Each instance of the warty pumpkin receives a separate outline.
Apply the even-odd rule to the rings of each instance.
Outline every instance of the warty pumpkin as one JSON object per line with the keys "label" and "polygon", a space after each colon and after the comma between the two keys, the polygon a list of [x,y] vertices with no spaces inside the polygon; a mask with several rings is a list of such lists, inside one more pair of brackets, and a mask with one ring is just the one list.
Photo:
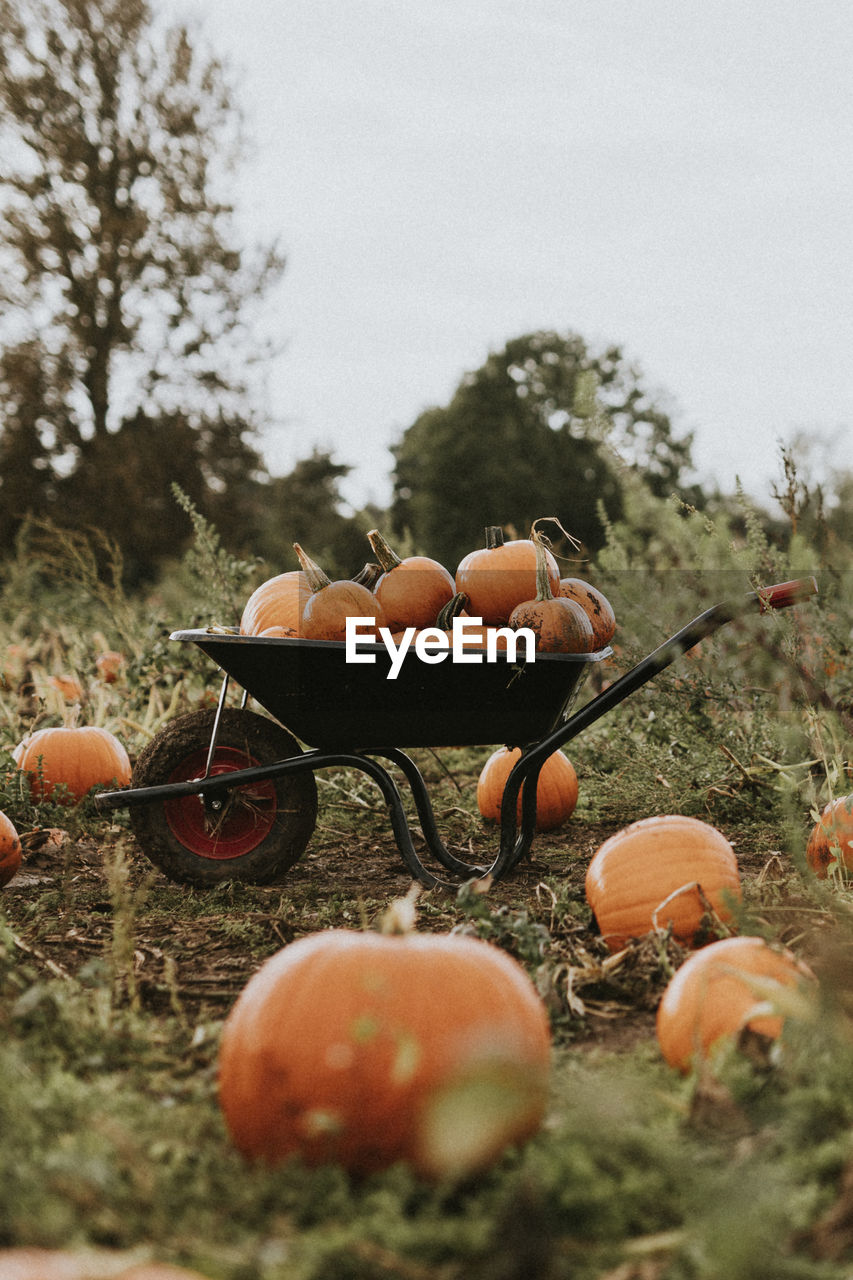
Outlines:
{"label": "warty pumpkin", "polygon": [[606,597],[598,590],[582,579],[570,577],[560,579],[558,594],[575,601],[583,608],[589,618],[593,631],[593,649],[598,650],[605,648],[611,642],[616,630],[615,612]]}
{"label": "warty pumpkin", "polygon": [[535,596],[517,605],[509,615],[509,626],[514,629],[528,628],[534,633],[536,650],[541,652],[570,653],[590,652],[595,646],[592,624],[585,610],[577,601],[555,593],[550,582],[546,550],[540,534],[533,534],[537,566]]}
{"label": "warty pumpkin", "polygon": [[709,1055],[721,1041],[734,1039],[744,1028],[770,1039],[778,1037],[784,1025],[785,990],[815,983],[814,974],[789,951],[774,949],[760,937],[738,936],[716,941],[692,953],[672,977],[660,1001],[656,1017],[656,1034],[662,1054],[670,1065],[685,1073]]}
{"label": "warty pumpkin", "polygon": [[674,937],[686,946],[695,945],[709,905],[720,920],[727,923],[732,917],[731,904],[741,899],[739,868],[732,846],[720,831],[699,819],[682,815],[661,815],[638,820],[607,839],[595,853],[587,869],[585,884],[587,901],[594,914],[600,931],[612,952],[621,949],[629,939],[671,926]]}
{"label": "warty pumpkin", "polygon": [[[469,599],[468,611],[472,617],[479,617],[487,624],[505,625],[517,604],[534,598],[537,590],[537,547],[532,539],[519,539],[506,542],[500,526],[488,526],[485,532],[485,546],[470,552],[460,561],[455,574],[456,591],[465,593]],[[560,574],[556,559],[549,550],[545,556],[549,583],[554,594],[559,588]]]}
{"label": "warty pumpkin", "polygon": [[848,872],[853,872],[853,794],[830,801],[824,808],[809,837],[806,852],[807,863],[820,879],[827,878],[831,864],[836,861]]}
{"label": "warty pumpkin", "polygon": [[[554,830],[570,818],[576,806],[578,797],[578,780],[574,767],[562,751],[555,751],[541,766],[537,783],[536,831]],[[479,776],[476,795],[479,812],[485,820],[500,822],[503,793],[509,773],[521,754],[521,748],[501,747],[492,753],[483,767]],[[517,821],[521,820],[522,796],[519,792],[517,807]]]}
{"label": "warty pumpkin", "polygon": [[30,785],[34,799],[51,797],[58,786],[64,786],[73,800],[79,800],[96,784],[128,785],[131,777],[131,765],[125,748],[116,736],[104,728],[92,726],[75,727],[48,727],[37,730],[22,741],[13,754],[19,768],[30,775]]}
{"label": "warty pumpkin", "polygon": [[15,826],[5,813],[0,810],[0,887],[10,882],[19,869],[22,859],[21,843]]}
{"label": "warty pumpkin", "polygon": [[391,547],[378,529],[372,529],[366,534],[371,547],[383,571],[372,589],[384,612],[387,626],[394,632],[410,626],[421,628],[433,626],[439,612],[455,593],[454,578],[444,566],[430,557],[418,555],[401,558]]}
{"label": "warty pumpkin", "polygon": [[256,636],[264,633],[288,636],[299,636],[303,609],[311,594],[306,574],[300,570],[292,570],[272,577],[258,586],[249,597],[244,607],[240,622],[240,634]]}
{"label": "warty pumpkin", "polygon": [[463,936],[413,933],[397,936],[337,929],[304,937],[278,952],[250,979],[225,1021],[219,1059],[219,1101],[233,1142],[248,1159],[274,1165],[293,1155],[312,1165],[335,1162],[355,1174],[367,1174],[404,1160],[426,1179],[467,1175],[492,1163],[507,1146],[528,1139],[542,1123],[548,1087],[550,1035],[546,1010],[525,972],[508,954],[481,940]]}
{"label": "warty pumpkin", "polygon": [[372,618],[376,629],[387,624],[385,614],[375,594],[366,587],[350,579],[332,581],[316,562],[312,560],[297,542],[293,546],[307,579],[310,593],[302,612],[301,633],[303,638],[342,641],[346,638],[347,617],[361,617]]}

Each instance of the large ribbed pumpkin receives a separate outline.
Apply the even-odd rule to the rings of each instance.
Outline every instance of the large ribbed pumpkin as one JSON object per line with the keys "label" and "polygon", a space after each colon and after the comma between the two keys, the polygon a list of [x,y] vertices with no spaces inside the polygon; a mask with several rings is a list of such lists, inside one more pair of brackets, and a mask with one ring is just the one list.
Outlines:
{"label": "large ribbed pumpkin", "polygon": [[[469,553],[459,562],[455,575],[455,590],[467,594],[469,600],[467,611],[471,617],[479,617],[487,624],[505,625],[516,606],[535,597],[537,593],[537,551],[535,542],[529,538],[505,542],[500,526],[488,526],[485,532],[485,546]],[[554,593],[558,592],[560,577],[558,563],[548,550],[545,555],[549,585]]]}
{"label": "large ribbed pumpkin", "polygon": [[814,982],[814,976],[791,952],[776,950],[759,937],[739,936],[720,940],[692,953],[671,978],[658,1007],[656,1030],[661,1053],[670,1065],[685,1072],[709,1054],[720,1041],[737,1036],[744,1028],[772,1039],[781,1033],[785,1015],[774,999],[779,988],[794,988],[803,983]]}
{"label": "large ribbed pumpkin", "polygon": [[602,935],[612,951],[620,949],[630,938],[642,936],[655,928],[672,927],[673,936],[687,946],[694,943],[706,911],[705,899],[723,922],[731,918],[731,901],[741,898],[739,870],[732,846],[721,831],[698,819],[681,815],[653,816],[634,822],[605,841],[592,858],[586,874],[586,896]]}
{"label": "large ribbed pumpkin", "polygon": [[367,1174],[404,1160],[426,1178],[468,1174],[492,1163],[506,1146],[527,1139],[539,1128],[546,1105],[551,1038],[545,1009],[530,980],[515,960],[489,943],[466,936],[415,934],[395,936],[341,929],[307,936],[277,952],[250,980],[226,1019],[219,1058],[219,1099],[232,1141],[247,1158],[272,1165],[296,1155],[309,1164],[336,1163],[356,1174]]}
{"label": "large ribbed pumpkin", "polygon": [[[540,770],[537,785],[536,830],[543,831],[555,829],[570,818],[576,806],[578,797],[578,779],[573,765],[561,751],[556,751],[546,759]],[[501,747],[491,754],[480,773],[476,793],[479,812],[484,819],[499,822],[504,789],[509,773],[521,754],[520,748]],[[521,819],[522,798],[519,792],[517,807],[517,821]]]}
{"label": "large ribbed pumpkin", "polygon": [[7,884],[13,877],[21,865],[22,857],[21,845],[17,830],[12,822],[4,812],[0,811],[0,886]]}
{"label": "large ribbed pumpkin", "polygon": [[0,1251],[0,1280],[207,1280],[200,1273],[168,1264],[152,1262],[130,1262],[127,1254],[96,1250],[71,1251],[24,1247]]}
{"label": "large ribbed pumpkin", "polygon": [[13,754],[18,767],[29,774],[33,797],[38,799],[52,796],[56,787],[64,785],[74,800],[79,800],[96,784],[126,785],[130,782],[131,767],[126,748],[108,729],[92,726],[76,727],[50,727],[37,730],[20,744]]}
{"label": "large ribbed pumpkin", "polygon": [[814,826],[809,838],[806,852],[807,862],[819,878],[826,878],[832,861],[837,861],[849,872],[853,872],[853,794],[835,799],[826,805],[818,821]]}
{"label": "large ribbed pumpkin", "polygon": [[240,633],[256,636],[275,628],[275,634],[297,636],[300,631],[302,612],[311,594],[306,574],[299,569],[274,576],[258,586],[249,597],[244,607],[240,623]]}

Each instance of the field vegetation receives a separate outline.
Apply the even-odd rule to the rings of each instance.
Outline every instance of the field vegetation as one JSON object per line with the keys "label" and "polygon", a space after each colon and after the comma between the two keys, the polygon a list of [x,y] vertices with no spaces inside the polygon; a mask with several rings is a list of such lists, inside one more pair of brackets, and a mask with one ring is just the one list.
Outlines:
{"label": "field vegetation", "polygon": [[[757,615],[723,628],[565,747],[581,781],[579,804],[567,826],[536,838],[531,858],[503,882],[421,892],[416,904],[420,930],[461,930],[492,941],[522,962],[548,1004],[554,1039],[552,1098],[542,1133],[477,1179],[427,1186],[403,1166],[358,1182],[335,1168],[249,1168],[228,1142],[216,1100],[216,1057],[222,1023],[239,991],[264,959],[299,936],[328,927],[370,928],[410,886],[377,792],[362,775],[334,769],[318,775],[320,820],[305,856],[279,885],[259,887],[230,883],[205,891],[171,883],[140,855],[122,810],[105,819],[91,804],[34,803],[10,753],[28,730],[73,718],[112,729],[134,757],[168,721],[215,698],[219,680],[202,654],[167,638],[178,627],[234,624],[251,589],[271,572],[294,567],[237,560],[222,548],[215,529],[193,511],[194,546],[142,595],[125,594],[115,549],[96,537],[29,522],[2,574],[1,808],[14,820],[25,846],[23,867],[0,894],[0,1245],[97,1248],[194,1267],[213,1280],[376,1280],[840,1280],[853,1275],[853,895],[840,867],[819,882],[804,861],[807,836],[824,803],[851,790],[852,555],[797,506],[795,484],[773,539],[748,503],[719,524],[632,485],[628,476],[623,514],[593,562],[571,568],[607,594],[620,626],[601,679],[611,679],[710,604],[760,585],[814,573],[820,596],[786,613]],[[745,890],[736,928],[791,947],[820,977],[820,998],[789,1013],[780,1042],[726,1048],[710,1067],[683,1078],[663,1063],[654,1036],[654,1008],[684,952],[666,932],[653,932],[611,957],[583,897],[585,866],[604,838],[635,819],[658,813],[690,813],[716,825],[734,845]],[[465,858],[488,858],[498,839],[476,812],[475,780],[492,747],[417,752],[447,842]],[[94,660],[105,649],[121,650],[125,662],[114,684],[100,678]],[[52,677],[76,675],[83,695],[70,704]]]}

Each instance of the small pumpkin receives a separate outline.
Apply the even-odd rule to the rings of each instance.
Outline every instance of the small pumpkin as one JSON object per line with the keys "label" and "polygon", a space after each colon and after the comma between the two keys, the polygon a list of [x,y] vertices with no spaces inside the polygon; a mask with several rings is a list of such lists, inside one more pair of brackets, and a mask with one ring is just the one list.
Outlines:
{"label": "small pumpkin", "polygon": [[[578,800],[578,780],[574,767],[562,751],[555,751],[541,766],[537,783],[536,831],[546,831],[558,828],[572,816]],[[500,822],[503,793],[509,773],[521,754],[521,748],[502,747],[491,753],[479,776],[476,795],[479,812],[485,820]],[[517,805],[517,821],[521,820],[522,798],[520,792]]]}
{"label": "small pumpkin", "polygon": [[732,904],[741,898],[739,869],[732,845],[718,829],[696,818],[680,815],[660,815],[638,820],[607,839],[597,850],[588,867],[585,880],[586,898],[610,951],[620,950],[631,938],[643,936],[655,928],[672,927],[673,937],[686,946],[695,944],[709,905],[723,923],[732,920]]}
{"label": "small pumpkin", "polygon": [[567,577],[560,580],[559,595],[576,601],[587,613],[593,628],[593,646],[595,650],[603,649],[611,642],[616,630],[615,612],[606,597],[598,590],[582,579]]}
{"label": "small pumpkin", "polygon": [[849,872],[853,872],[853,794],[830,801],[824,808],[809,837],[806,854],[808,864],[819,878],[826,879],[832,862],[837,861]]}
{"label": "small pumpkin", "polygon": [[302,612],[311,594],[306,574],[299,569],[273,576],[258,586],[249,597],[244,607],[240,622],[240,633],[246,635],[260,635],[266,633],[296,637],[300,631]]}
{"label": "small pumpkin", "polygon": [[137,1263],[129,1262],[128,1255],[100,1250],[77,1251],[23,1247],[10,1249],[0,1249],[0,1279],[5,1280],[207,1280],[200,1273],[177,1266],[157,1262]]}
{"label": "small pumpkin", "polygon": [[[537,547],[532,539],[505,540],[500,526],[487,526],[485,533],[485,546],[468,553],[460,562],[455,573],[455,591],[465,593],[469,599],[468,610],[472,617],[479,617],[487,624],[505,625],[517,604],[533,598],[537,590]],[[558,591],[560,578],[559,567],[551,552],[547,551],[545,556],[549,583],[553,594]]]}
{"label": "small pumpkin", "polygon": [[348,617],[372,618],[376,629],[387,624],[385,614],[375,594],[365,586],[350,579],[331,581],[317,563],[311,559],[298,543],[294,543],[294,548],[308,582],[310,593],[302,612],[301,634],[304,638],[341,641],[346,639],[346,623]]}
{"label": "small pumpkin", "polygon": [[116,736],[104,728],[92,726],[74,727],[48,727],[37,730],[20,743],[13,754],[19,769],[29,774],[32,795],[36,800],[51,797],[58,786],[65,786],[72,800],[80,800],[96,784],[128,785],[131,777],[131,765],[125,748]]}
{"label": "small pumpkin", "polygon": [[774,949],[760,937],[740,936],[720,940],[692,953],[676,972],[663,993],[656,1016],[656,1033],[660,1049],[668,1064],[685,1073],[709,1055],[721,1041],[734,1038],[745,1029],[774,1040],[782,1031],[784,1015],[781,1009],[773,1009],[774,996],[779,989],[789,989],[815,982],[814,974],[789,951]]}
{"label": "small pumpkin", "polygon": [[536,650],[541,652],[570,653],[590,652],[595,647],[593,626],[585,610],[576,600],[554,593],[549,576],[546,549],[540,535],[535,532],[533,538],[537,560],[536,591],[534,597],[517,605],[509,615],[509,626],[514,629],[528,628],[534,633]]}
{"label": "small pumpkin", "polygon": [[0,810],[0,887],[10,882],[20,867],[22,859],[22,852],[21,843],[15,826],[5,813]]}
{"label": "small pumpkin", "polygon": [[336,1162],[354,1174],[367,1174],[404,1160],[426,1179],[468,1174],[491,1164],[505,1148],[535,1134],[543,1117],[548,1087],[550,1037],[547,1013],[528,976],[516,961],[493,945],[467,936],[409,933],[398,936],[335,929],[304,937],[280,950],[250,979],[225,1021],[219,1059],[219,1100],[232,1141],[247,1158],[273,1166],[294,1155],[311,1165]]}
{"label": "small pumpkin", "polygon": [[386,617],[386,624],[393,632],[411,626],[422,628],[433,626],[437,615],[455,593],[454,578],[444,566],[429,557],[417,555],[400,558],[377,529],[372,529],[366,534],[371,547],[383,571],[372,589]]}

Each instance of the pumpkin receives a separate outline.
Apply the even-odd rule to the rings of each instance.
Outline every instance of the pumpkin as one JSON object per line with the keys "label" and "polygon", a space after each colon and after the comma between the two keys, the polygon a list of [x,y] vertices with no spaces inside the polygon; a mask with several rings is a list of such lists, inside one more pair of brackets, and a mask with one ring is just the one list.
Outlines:
{"label": "pumpkin", "polygon": [[52,796],[57,786],[64,785],[74,800],[80,800],[96,784],[126,785],[130,782],[131,768],[127,753],[121,742],[107,729],[91,726],[77,727],[50,727],[37,730],[19,744],[13,755],[20,770],[29,773],[32,794],[36,800]]}
{"label": "pumpkin", "polygon": [[346,623],[348,617],[372,618],[376,629],[386,624],[385,614],[375,594],[365,586],[352,580],[331,581],[322,569],[304,551],[298,543],[294,543],[294,548],[308,582],[310,594],[303,608],[301,633],[304,638],[343,641],[346,637]]}
{"label": "pumpkin", "polygon": [[853,871],[853,794],[833,800],[826,805],[809,838],[806,851],[807,862],[819,878],[826,879],[831,864],[836,861],[848,871]]}
{"label": "pumpkin", "polygon": [[599,591],[581,579],[567,577],[560,580],[558,594],[575,601],[583,608],[590,620],[593,630],[593,648],[597,650],[605,648],[614,636],[616,628],[615,613],[607,598]]}
{"label": "pumpkin", "polygon": [[5,813],[0,810],[0,887],[8,883],[14,876],[21,865],[22,857],[21,843],[15,826]]}
{"label": "pumpkin", "polygon": [[111,684],[116,682],[124,663],[124,656],[121,652],[113,650],[105,650],[97,655],[95,662],[96,670],[104,683]]}
{"label": "pumpkin", "polygon": [[781,1033],[784,1021],[783,1009],[768,1009],[780,988],[795,988],[801,984],[814,983],[814,974],[790,952],[776,950],[759,937],[739,936],[720,940],[692,953],[677,970],[664,992],[656,1016],[656,1034],[662,1054],[670,1065],[685,1073],[709,1055],[721,1041],[735,1038],[745,1027],[755,1034],[774,1039]]}
{"label": "pumpkin", "polygon": [[[455,574],[456,591],[465,593],[469,599],[468,612],[474,617],[479,617],[487,624],[505,625],[517,604],[533,598],[537,590],[537,549],[533,539],[522,539],[505,542],[501,527],[489,526],[485,532],[485,546],[469,553],[460,561]],[[559,567],[551,552],[547,551],[545,556],[550,586],[554,594],[558,591],[560,578]]]}
{"label": "pumpkin", "polygon": [[250,595],[244,607],[240,622],[240,634],[257,635],[270,632],[271,628],[278,629],[271,634],[299,635],[302,612],[311,592],[307,577],[301,570],[293,570],[275,576],[262,583]]}
{"label": "pumpkin", "polygon": [[719,830],[698,819],[681,815],[662,815],[638,820],[607,839],[595,853],[586,872],[586,898],[610,951],[620,950],[630,938],[642,936],[654,929],[671,927],[674,938],[686,946],[695,945],[709,905],[723,922],[731,920],[731,903],[741,899],[739,870],[732,846]]}
{"label": "pumpkin", "polygon": [[434,625],[437,614],[455,593],[454,579],[447,569],[438,562],[426,556],[414,555],[401,559],[377,529],[371,529],[366,536],[383,571],[372,589],[383,610],[389,629],[396,631],[411,626],[422,628]]}
{"label": "pumpkin", "polygon": [[356,1175],[367,1174],[404,1160],[427,1180],[467,1174],[490,1165],[508,1145],[528,1139],[540,1126],[546,1104],[550,1050],[549,1024],[544,1006],[520,964],[492,944],[466,936],[410,933],[399,936],[336,929],[306,936],[275,953],[250,980],[226,1019],[219,1056],[219,1101],[233,1142],[246,1158],[273,1166],[294,1155],[308,1164],[337,1163]]}
{"label": "pumpkin", "polygon": [[164,1263],[131,1263],[127,1254],[85,1250],[80,1252],[35,1248],[0,1249],[0,1280],[207,1280],[200,1273]]}
{"label": "pumpkin", "polygon": [[534,633],[536,650],[543,652],[573,653],[588,652],[595,648],[593,626],[585,610],[577,601],[555,593],[550,582],[546,551],[540,535],[533,534],[537,560],[536,589],[535,597],[518,604],[509,615],[509,626],[514,629],[528,628]]}
{"label": "pumpkin", "polygon": [[[574,811],[578,797],[578,782],[575,770],[568,758],[560,751],[556,751],[546,759],[540,770],[537,785],[536,831],[545,831],[555,829],[567,821]],[[492,753],[479,775],[476,795],[479,812],[485,820],[500,822],[503,793],[509,773],[521,754],[520,748],[501,747]],[[517,805],[517,821],[521,821],[522,801],[520,792]]]}

